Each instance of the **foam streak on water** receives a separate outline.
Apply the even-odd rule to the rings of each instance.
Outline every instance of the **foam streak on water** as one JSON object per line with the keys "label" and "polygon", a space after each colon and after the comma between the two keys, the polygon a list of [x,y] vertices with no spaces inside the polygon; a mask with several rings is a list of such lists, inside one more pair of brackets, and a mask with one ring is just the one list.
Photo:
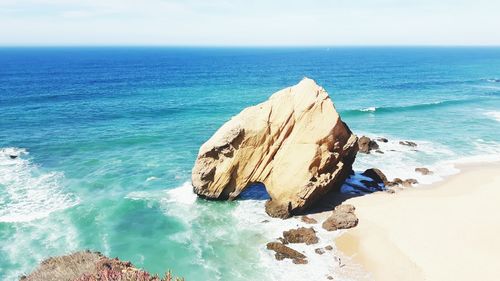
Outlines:
{"label": "foam streak on water", "polygon": [[13,148],[4,148],[0,150],[0,188],[0,222],[26,222],[46,217],[51,213],[71,207],[77,204],[78,200],[73,196],[64,192],[61,187],[61,182],[64,174],[56,172],[40,172],[38,168],[30,160],[26,159],[28,153],[25,149]]}

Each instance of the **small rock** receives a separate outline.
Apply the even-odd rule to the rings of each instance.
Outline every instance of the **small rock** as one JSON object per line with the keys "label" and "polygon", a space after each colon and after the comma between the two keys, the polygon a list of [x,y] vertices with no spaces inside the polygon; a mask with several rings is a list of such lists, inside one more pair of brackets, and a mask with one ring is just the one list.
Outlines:
{"label": "small rock", "polygon": [[267,249],[276,252],[276,256],[275,254],[276,259],[281,260],[285,258],[294,259],[292,260],[299,259],[306,259],[305,255],[293,249],[278,242],[268,242],[266,246]]}
{"label": "small rock", "polygon": [[[346,229],[354,227],[358,224],[358,219],[354,213],[354,208],[352,205],[349,207],[340,207],[343,205],[340,205],[333,211],[331,216],[323,222],[322,227],[328,231],[333,231],[339,229]],[[350,205],[345,205],[348,206]]]}
{"label": "small rock", "polygon": [[328,281],[329,280],[333,280],[334,278],[331,276],[327,276]]}
{"label": "small rock", "polygon": [[301,219],[301,221],[306,223],[309,224],[315,224],[318,222],[313,218],[311,218],[307,216],[302,216]]}
{"label": "small rock", "polygon": [[418,172],[422,174],[423,175],[428,175],[433,174],[433,172],[429,170],[430,169],[423,167],[419,167],[421,168],[415,168],[415,172]]}
{"label": "small rock", "polygon": [[374,150],[379,148],[379,145],[373,140],[365,136],[362,136],[362,137],[358,139],[358,142],[359,152],[369,154],[371,150]]}
{"label": "small rock", "polygon": [[400,141],[399,144],[412,147],[416,147],[418,145],[414,142],[410,141]]}
{"label": "small rock", "polygon": [[405,179],[407,180],[403,181],[402,185],[405,187],[412,187],[413,185],[418,183],[419,182],[415,179]]}
{"label": "small rock", "polygon": [[384,152],[379,149],[378,148],[375,152],[380,154],[384,154]]}
{"label": "small rock", "polygon": [[327,245],[325,248],[325,250],[331,251],[332,249],[333,251],[333,247],[331,245]]}
{"label": "small rock", "polygon": [[370,168],[372,169],[368,169],[363,172],[362,175],[370,178],[377,183],[382,183],[385,185],[387,185],[389,183],[387,179],[387,178],[383,172],[376,168]]}
{"label": "small rock", "polygon": [[268,220],[265,220],[261,221],[261,223],[268,223],[270,221]]}
{"label": "small rock", "polygon": [[310,228],[301,227],[297,229],[292,229],[283,232],[283,236],[285,241],[289,243],[304,243],[307,245],[314,244],[318,243],[319,239],[316,235],[316,233],[312,227]]}
{"label": "small rock", "polygon": [[386,143],[388,142],[388,139],[383,137],[380,137],[375,140]]}
{"label": "small rock", "polygon": [[10,159],[16,159],[18,156],[19,155],[9,155]]}
{"label": "small rock", "polygon": [[403,182],[403,180],[399,178],[395,178],[394,177],[393,182],[397,184],[402,184]]}
{"label": "small rock", "polygon": [[389,183],[385,186],[392,187],[397,186],[402,184],[404,182],[399,178],[394,178],[393,181],[387,182]]}
{"label": "small rock", "polygon": [[321,255],[325,253],[325,250],[321,248],[316,248],[315,251],[317,254]]}
{"label": "small rock", "polygon": [[393,189],[388,189],[384,191],[390,194],[394,194],[395,192],[395,190]]}

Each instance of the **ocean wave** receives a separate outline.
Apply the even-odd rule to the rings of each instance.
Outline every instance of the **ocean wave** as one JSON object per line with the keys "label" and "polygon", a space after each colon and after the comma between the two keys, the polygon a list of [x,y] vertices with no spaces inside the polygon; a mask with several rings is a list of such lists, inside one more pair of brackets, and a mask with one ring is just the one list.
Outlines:
{"label": "ocean wave", "polygon": [[377,107],[368,107],[366,108],[361,109],[358,111],[365,112],[375,112],[377,109]]}
{"label": "ocean wave", "polygon": [[500,83],[500,78],[489,78],[487,79],[484,80],[491,83]]}
{"label": "ocean wave", "polygon": [[78,199],[71,194],[65,193],[61,188],[64,175],[59,172],[41,172],[36,165],[29,160],[24,158],[28,155],[27,149],[10,147],[0,149],[0,185],[2,188],[0,191],[0,222],[26,222],[46,217],[51,213],[71,207],[78,204]]}
{"label": "ocean wave", "polygon": [[340,113],[343,116],[353,116],[366,114],[381,113],[386,113],[399,112],[419,110],[452,105],[457,105],[467,103],[475,100],[473,99],[463,99],[459,100],[451,100],[439,101],[428,103],[417,104],[409,105],[395,106],[369,107],[358,109],[345,110],[341,110]]}

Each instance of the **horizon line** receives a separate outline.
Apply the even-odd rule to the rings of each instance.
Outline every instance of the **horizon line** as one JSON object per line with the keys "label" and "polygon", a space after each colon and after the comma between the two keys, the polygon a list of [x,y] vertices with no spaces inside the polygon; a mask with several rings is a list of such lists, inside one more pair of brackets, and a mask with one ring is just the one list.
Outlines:
{"label": "horizon line", "polygon": [[0,45],[0,48],[87,48],[99,47],[106,48],[186,48],[389,48],[393,47],[398,48],[500,48],[500,45],[490,45],[486,44],[482,45],[456,44],[389,44],[369,44],[363,45],[359,44],[331,45],[250,45],[203,45],[191,44],[193,45],[185,44],[147,44],[38,44],[18,44]]}

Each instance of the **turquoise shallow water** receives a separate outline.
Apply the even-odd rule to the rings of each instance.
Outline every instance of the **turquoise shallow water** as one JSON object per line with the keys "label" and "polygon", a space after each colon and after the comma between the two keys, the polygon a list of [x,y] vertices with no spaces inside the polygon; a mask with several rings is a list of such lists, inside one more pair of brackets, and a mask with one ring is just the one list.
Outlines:
{"label": "turquoise shallow water", "polygon": [[[358,170],[373,166],[382,168],[389,176],[418,177],[412,170],[419,166],[430,166],[437,175],[418,179],[422,182],[432,182],[454,172],[453,162],[466,159],[497,159],[500,151],[500,48],[412,48],[210,49],[184,48],[0,48],[0,148],[4,149],[0,155],[0,280],[15,280],[19,274],[30,272],[41,259],[81,249],[99,250],[108,255],[120,257],[155,273],[171,269],[190,280],[256,280],[260,278],[289,279],[288,272],[300,281],[302,276],[324,276],[322,260],[313,261],[300,273],[287,263],[276,264],[262,247],[280,232],[271,225],[263,224],[262,200],[253,199],[234,202],[208,202],[196,199],[189,191],[190,171],[199,147],[226,120],[246,107],[265,100],[275,91],[297,83],[304,76],[313,78],[329,92],[343,118],[355,133],[388,137],[390,142],[382,145],[383,155],[360,155],[354,167]],[[415,140],[419,145],[417,151],[398,145],[398,140]],[[8,153],[19,153],[21,157],[11,160]],[[282,222],[293,226],[296,221]]]}

